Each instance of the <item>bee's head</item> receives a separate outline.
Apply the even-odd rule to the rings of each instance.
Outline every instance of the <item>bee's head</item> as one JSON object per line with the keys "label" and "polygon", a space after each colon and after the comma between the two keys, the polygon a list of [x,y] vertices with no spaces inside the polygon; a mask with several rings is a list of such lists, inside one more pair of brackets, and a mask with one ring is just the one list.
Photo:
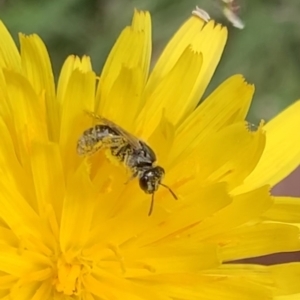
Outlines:
{"label": "bee's head", "polygon": [[161,183],[162,180],[165,174],[165,172],[163,168],[159,166],[155,166],[144,171],[141,175],[139,179],[140,188],[146,193],[148,194],[152,194],[151,206],[150,207],[149,213],[148,215],[150,216],[152,212],[153,208],[154,198],[154,193],[158,190],[159,186],[159,185],[163,186],[168,189],[175,199],[177,199],[177,197],[173,191],[167,186]]}
{"label": "bee's head", "polygon": [[140,186],[143,191],[148,194],[153,194],[158,188],[160,183],[164,176],[165,172],[163,168],[159,166],[155,166],[144,171],[141,175],[139,181]]}

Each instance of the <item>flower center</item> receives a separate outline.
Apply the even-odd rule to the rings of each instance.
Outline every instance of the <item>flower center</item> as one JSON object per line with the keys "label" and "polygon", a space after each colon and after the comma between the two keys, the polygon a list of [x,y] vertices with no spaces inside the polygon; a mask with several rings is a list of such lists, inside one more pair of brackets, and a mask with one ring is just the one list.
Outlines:
{"label": "flower center", "polygon": [[79,261],[78,258],[71,258],[64,254],[58,258],[57,263],[57,276],[54,281],[54,285],[58,293],[62,293],[69,296],[75,295],[80,295],[82,290],[82,277],[88,273],[89,273],[89,269],[88,265]]}

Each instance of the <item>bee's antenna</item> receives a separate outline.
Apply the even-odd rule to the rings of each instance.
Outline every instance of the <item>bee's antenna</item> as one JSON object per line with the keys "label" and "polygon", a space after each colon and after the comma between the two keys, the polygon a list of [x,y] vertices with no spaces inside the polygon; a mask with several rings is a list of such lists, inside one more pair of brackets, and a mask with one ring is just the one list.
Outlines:
{"label": "bee's antenna", "polygon": [[[162,186],[168,189],[176,201],[177,199],[178,201],[178,198],[174,192],[173,192],[171,188],[164,184],[160,183],[158,183]],[[148,215],[149,216],[151,215],[153,210],[154,204],[154,193],[152,193],[152,195],[150,207]]]}
{"label": "bee's antenna", "polygon": [[153,210],[154,204],[154,193],[152,193],[151,204],[150,205],[150,209],[148,215],[149,217],[151,215]]}
{"label": "bee's antenna", "polygon": [[160,185],[168,189],[176,201],[177,199],[178,201],[178,198],[174,192],[173,192],[171,188],[164,184],[160,183],[159,182]]}

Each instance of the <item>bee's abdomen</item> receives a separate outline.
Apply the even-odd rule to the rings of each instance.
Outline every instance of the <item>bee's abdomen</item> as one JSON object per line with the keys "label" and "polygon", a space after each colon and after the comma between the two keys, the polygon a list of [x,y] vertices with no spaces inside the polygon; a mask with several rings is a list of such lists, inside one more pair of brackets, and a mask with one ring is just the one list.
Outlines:
{"label": "bee's abdomen", "polygon": [[118,135],[113,131],[109,126],[97,124],[97,125],[88,129],[83,132],[82,136],[78,139],[77,146],[77,153],[80,155],[87,155],[95,153],[98,150],[104,145],[104,141],[114,137]]}

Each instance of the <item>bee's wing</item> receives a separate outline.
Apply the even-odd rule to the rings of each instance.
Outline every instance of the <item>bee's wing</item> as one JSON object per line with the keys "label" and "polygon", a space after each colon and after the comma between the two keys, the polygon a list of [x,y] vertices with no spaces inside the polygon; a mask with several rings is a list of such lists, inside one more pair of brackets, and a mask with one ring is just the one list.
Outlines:
{"label": "bee's wing", "polygon": [[141,147],[141,145],[138,138],[128,132],[127,131],[108,119],[102,118],[102,122],[106,125],[110,126],[112,128],[118,133],[126,139],[130,145],[136,149],[140,149]]}
{"label": "bee's wing", "polygon": [[128,132],[124,129],[119,126],[113,122],[101,116],[89,111],[86,111],[86,113],[90,115],[93,118],[97,120],[103,124],[107,125],[113,129],[115,131],[121,136],[122,136],[127,140],[130,145],[136,149],[138,149],[142,148],[138,138]]}

